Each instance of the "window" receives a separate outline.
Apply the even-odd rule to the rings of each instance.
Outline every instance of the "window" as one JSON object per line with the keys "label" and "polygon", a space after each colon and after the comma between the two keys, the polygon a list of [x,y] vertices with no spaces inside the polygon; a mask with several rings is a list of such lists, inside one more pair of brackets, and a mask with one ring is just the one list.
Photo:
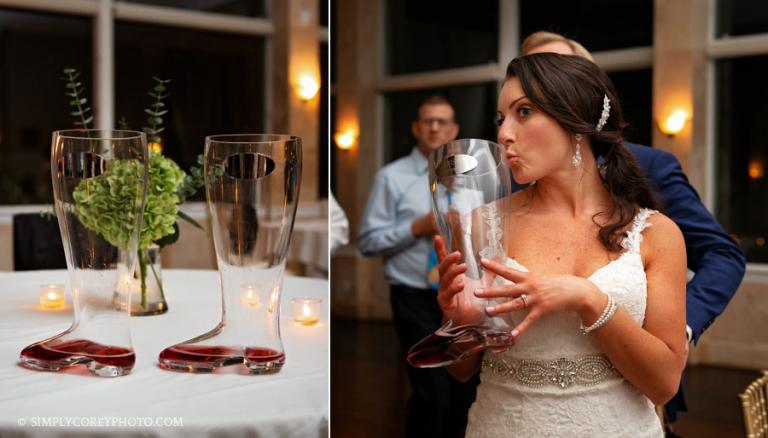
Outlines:
{"label": "window", "polygon": [[768,74],[768,56],[759,56],[716,61],[716,112],[717,116],[716,155],[716,194],[717,216],[722,225],[737,241],[745,252],[748,262],[768,263],[768,248],[765,241],[768,236],[765,225],[768,221],[768,205],[765,201],[768,190],[768,178],[765,171],[768,166],[768,123],[768,109],[764,104],[768,99],[768,88],[763,85]]}
{"label": "window", "polygon": [[623,0],[620,5],[612,0],[580,0],[564,1],[539,1],[520,1],[520,38],[521,42],[527,35],[536,31],[544,30],[557,32],[580,42],[591,52],[642,46],[651,46],[653,42],[653,0]]}
{"label": "window", "polygon": [[[205,135],[241,132],[264,132],[264,38],[119,22],[115,26],[115,119],[126,118],[130,128],[139,130],[147,124],[144,109],[151,104],[152,98],[146,94],[153,84],[152,76],[171,80],[167,102],[169,113],[164,117],[163,152],[185,169],[196,163],[197,155],[203,153]],[[198,193],[198,200],[204,200],[204,194]]]}
{"label": "window", "polygon": [[128,0],[129,2],[142,4],[180,9],[193,10],[251,17],[265,17],[265,6],[263,0]]}
{"label": "window", "polygon": [[410,1],[406,0],[388,0],[386,4],[387,22],[388,72],[393,75],[407,73],[477,65],[496,61],[498,56],[498,2],[492,1],[473,2],[469,8],[465,2],[454,0],[445,1],[435,0]]}
{"label": "window", "polygon": [[83,74],[79,80],[85,85],[85,94],[92,97],[92,27],[90,18],[42,13],[0,10],[0,204],[49,204],[53,202],[49,162],[52,130],[74,128],[69,105],[70,98],[64,95],[63,68],[76,67]]}
{"label": "window", "polygon": [[386,98],[385,132],[391,137],[384,139],[385,145],[389,145],[385,161],[388,162],[409,154],[416,142],[411,133],[411,122],[417,119],[417,108],[423,99],[433,94],[440,94],[447,98],[455,108],[455,118],[459,126],[459,138],[473,138],[496,139],[496,128],[495,123],[497,100],[497,83],[493,83],[455,87],[444,89],[435,89],[387,93]]}
{"label": "window", "polygon": [[647,145],[652,145],[652,74],[651,68],[646,70],[626,71],[609,73],[610,78],[614,84],[618,92],[625,120],[629,125],[625,134],[626,141]]}
{"label": "window", "polygon": [[768,32],[768,2],[763,1],[745,0],[721,0],[717,2],[716,25],[716,36],[720,37],[729,36],[734,36]]}

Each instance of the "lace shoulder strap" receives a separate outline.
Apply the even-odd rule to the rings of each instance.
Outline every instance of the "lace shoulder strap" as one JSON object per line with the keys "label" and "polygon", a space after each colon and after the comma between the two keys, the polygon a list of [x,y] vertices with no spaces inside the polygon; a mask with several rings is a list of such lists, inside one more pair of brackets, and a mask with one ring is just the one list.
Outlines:
{"label": "lace shoulder strap", "polygon": [[643,238],[642,233],[643,230],[652,225],[647,220],[649,217],[657,212],[656,210],[641,208],[634,218],[631,228],[621,243],[621,246],[631,253],[639,253],[640,249],[640,244]]}

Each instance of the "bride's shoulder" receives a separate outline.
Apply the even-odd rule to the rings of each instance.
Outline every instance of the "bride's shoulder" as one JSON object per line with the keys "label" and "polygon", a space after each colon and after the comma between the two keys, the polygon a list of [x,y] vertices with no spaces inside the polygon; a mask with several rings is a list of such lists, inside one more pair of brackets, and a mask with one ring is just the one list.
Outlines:
{"label": "bride's shoulder", "polygon": [[648,225],[643,232],[643,243],[641,248],[648,257],[655,258],[665,252],[669,255],[679,255],[681,250],[684,258],[685,243],[682,232],[676,223],[666,215],[660,212],[653,212],[647,219]]}

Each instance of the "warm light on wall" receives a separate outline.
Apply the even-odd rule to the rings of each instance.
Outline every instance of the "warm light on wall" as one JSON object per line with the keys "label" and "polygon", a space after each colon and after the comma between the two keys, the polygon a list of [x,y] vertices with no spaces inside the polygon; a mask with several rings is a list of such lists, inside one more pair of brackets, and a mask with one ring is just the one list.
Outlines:
{"label": "warm light on wall", "polygon": [[764,177],[764,167],[762,161],[754,159],[750,161],[748,165],[748,174],[751,179],[755,180],[760,179]]}
{"label": "warm light on wall", "polygon": [[309,75],[304,75],[299,78],[297,88],[297,94],[301,100],[308,101],[314,98],[317,94],[320,88],[317,80],[313,77]]}
{"label": "warm light on wall", "polygon": [[686,112],[682,110],[676,110],[670,114],[667,118],[662,121],[659,125],[660,131],[667,135],[672,136],[680,133],[684,129],[688,116]]}
{"label": "warm light on wall", "polygon": [[334,136],[334,140],[338,148],[342,150],[348,150],[352,148],[355,143],[356,138],[355,134],[350,130],[343,132],[337,132]]}

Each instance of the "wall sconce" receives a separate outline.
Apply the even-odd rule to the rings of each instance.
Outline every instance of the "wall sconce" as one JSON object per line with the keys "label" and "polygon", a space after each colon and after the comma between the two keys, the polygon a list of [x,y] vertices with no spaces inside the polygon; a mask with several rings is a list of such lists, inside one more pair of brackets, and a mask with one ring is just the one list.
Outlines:
{"label": "wall sconce", "polygon": [[676,110],[666,118],[663,122],[659,123],[659,128],[661,132],[671,137],[680,133],[684,129],[686,122],[688,118],[688,114],[682,110]]}
{"label": "wall sconce", "polygon": [[337,146],[341,150],[348,150],[352,148],[355,143],[356,139],[355,133],[350,130],[342,132],[337,132],[334,136],[334,140]]}
{"label": "wall sconce", "polygon": [[309,75],[305,75],[299,78],[297,89],[297,93],[300,99],[304,101],[309,101],[313,99],[317,94],[319,90],[320,86],[315,78]]}
{"label": "wall sconce", "polygon": [[764,167],[762,161],[756,159],[752,159],[748,164],[748,175],[752,180],[756,180],[760,179],[764,177]]}

